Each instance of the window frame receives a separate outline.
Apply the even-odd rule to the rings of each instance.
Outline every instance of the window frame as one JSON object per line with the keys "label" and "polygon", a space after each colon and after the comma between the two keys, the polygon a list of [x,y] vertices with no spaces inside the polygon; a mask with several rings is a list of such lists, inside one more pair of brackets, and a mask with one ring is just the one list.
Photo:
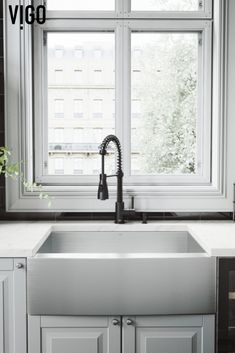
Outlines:
{"label": "window frame", "polygon": [[[211,91],[211,81],[212,45],[211,41],[212,33],[212,26],[210,21],[206,20],[198,20],[194,21],[184,20],[137,20],[133,21],[119,20],[91,20],[83,19],[78,22],[70,19],[71,20],[51,20],[43,26],[35,25],[34,42],[34,46],[35,57],[39,58],[37,66],[34,71],[35,83],[35,131],[41,132],[35,135],[35,172],[36,182],[43,184],[65,185],[71,183],[78,183],[82,185],[96,185],[97,181],[95,176],[85,175],[80,177],[69,175],[59,176],[47,175],[47,171],[48,165],[47,161],[48,153],[47,147],[48,125],[47,114],[48,108],[45,92],[47,92],[47,48],[45,44],[45,40],[47,33],[53,32],[88,31],[110,31],[115,33],[115,46],[122,50],[116,50],[116,73],[115,77],[116,85],[115,95],[116,101],[116,117],[115,121],[116,129],[116,133],[122,143],[124,159],[124,163],[125,185],[130,187],[138,186],[185,185],[209,185],[211,178],[210,147],[211,141],[211,107],[210,103]],[[199,87],[200,105],[199,103],[200,111],[197,122],[201,126],[198,130],[198,134],[203,134],[201,143],[199,144],[200,150],[200,161],[203,166],[203,175],[175,175],[133,176],[130,169],[131,159],[131,54],[131,31],[152,32],[202,32],[202,45],[199,56],[202,61],[198,65],[203,67],[203,72],[198,82],[204,82],[203,86]]]}
{"label": "window frame", "polygon": [[[115,0],[115,7],[114,11],[67,11],[51,10],[47,10],[47,14],[48,18],[53,19],[68,18],[103,18],[101,19],[108,18],[126,18],[133,19],[137,18],[141,19],[148,18],[157,18],[161,19],[168,18],[174,19],[178,18],[185,19],[193,19],[212,18],[213,0],[203,0],[202,10],[196,11],[131,11],[131,0]],[[46,4],[48,0],[35,0],[36,4]]]}
{"label": "window frame", "polygon": [[[231,179],[231,167],[227,171],[225,158],[226,144],[226,107],[224,97],[226,86],[227,30],[227,9],[228,3],[215,0],[214,4],[213,47],[213,100],[212,104],[213,112],[212,139],[212,176],[209,183],[202,185],[151,185],[135,188],[125,183],[124,197],[126,201],[129,194],[136,195],[136,210],[154,211],[213,210],[232,210],[231,192],[228,196],[225,180]],[[10,0],[6,0],[4,11],[6,20],[5,25],[5,89],[8,93],[5,103],[6,143],[12,151],[12,158],[19,161],[23,160],[28,162],[22,165],[22,170],[29,181],[35,181],[34,168],[32,126],[33,128],[32,71],[32,34],[28,26],[23,32],[16,26],[12,26],[7,15],[8,4]],[[72,182],[68,185],[59,186],[51,184],[43,185],[43,190],[54,196],[53,209],[47,210],[47,204],[38,199],[38,193],[32,193],[18,182],[7,180],[6,194],[7,198],[7,211],[18,211],[27,210],[31,211],[74,210],[84,212],[89,211],[113,211],[113,200],[116,196],[115,179],[110,188],[110,199],[103,203],[96,200],[97,184],[87,187],[87,177],[85,185],[78,185]],[[116,119],[123,114],[125,108],[120,103],[116,112]],[[123,50],[128,50],[127,46],[123,48],[118,48],[120,57],[123,55]],[[123,75],[127,74],[121,60],[119,70],[123,70]],[[123,36],[122,31],[118,26],[116,35]],[[22,0],[25,5],[30,4],[31,0]],[[120,91],[122,86],[120,81],[116,89]],[[17,0],[12,0],[11,5],[17,5]],[[17,125],[18,129],[10,128]],[[100,20],[108,23],[110,20]],[[128,26],[124,31],[129,31]],[[117,20],[123,22],[122,18]],[[48,20],[46,25],[52,21]],[[121,97],[121,92],[117,95]]]}

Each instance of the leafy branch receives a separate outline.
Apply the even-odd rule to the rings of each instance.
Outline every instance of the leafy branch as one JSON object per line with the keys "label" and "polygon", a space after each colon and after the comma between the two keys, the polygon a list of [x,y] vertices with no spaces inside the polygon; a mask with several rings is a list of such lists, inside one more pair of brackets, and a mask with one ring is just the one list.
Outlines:
{"label": "leafy branch", "polygon": [[42,185],[35,183],[30,182],[25,179],[24,174],[20,172],[20,167],[19,163],[12,163],[10,160],[11,153],[7,146],[3,146],[5,147],[0,147],[0,175],[4,175],[6,179],[7,178],[9,177],[14,180],[20,179],[19,180],[21,181],[25,188],[31,192],[39,192],[39,199],[48,201],[48,207],[51,207],[51,199],[49,195],[43,191],[42,186]]}

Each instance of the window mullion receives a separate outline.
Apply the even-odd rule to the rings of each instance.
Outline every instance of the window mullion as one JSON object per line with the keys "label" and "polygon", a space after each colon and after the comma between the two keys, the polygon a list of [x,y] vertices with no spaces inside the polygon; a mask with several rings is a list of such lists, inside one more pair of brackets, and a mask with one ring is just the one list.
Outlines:
{"label": "window mullion", "polygon": [[131,163],[131,32],[128,23],[124,22],[123,27],[123,86],[123,90],[122,88],[123,96],[122,94],[123,100],[123,108],[122,121],[123,139],[124,161],[124,172],[126,177],[130,177]]}
{"label": "window mullion", "polygon": [[116,88],[115,93],[115,132],[122,144],[123,138],[123,133],[122,129],[123,119],[123,59],[122,61],[123,53],[123,30],[122,21],[118,21],[117,24],[116,30],[115,57],[116,58],[115,63],[115,84]]}

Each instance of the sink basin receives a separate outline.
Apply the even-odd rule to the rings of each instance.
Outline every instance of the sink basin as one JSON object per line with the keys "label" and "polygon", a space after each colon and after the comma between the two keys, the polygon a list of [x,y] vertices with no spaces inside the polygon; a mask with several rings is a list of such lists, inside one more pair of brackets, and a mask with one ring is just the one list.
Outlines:
{"label": "sink basin", "polygon": [[32,315],[133,315],[190,314],[215,313],[215,258],[209,257],[189,233],[185,231],[146,231],[142,232],[124,231],[80,231],[70,232],[52,232],[34,257],[28,259],[28,312]]}
{"label": "sink basin", "polygon": [[134,256],[135,252],[139,255],[148,256],[149,254],[172,253],[203,253],[204,251],[192,237],[188,232],[80,232],[55,232],[50,235],[45,243],[39,250],[38,257],[42,256],[45,257],[49,254],[72,254],[86,254],[85,256],[89,256],[88,254],[102,254],[101,256],[105,256],[104,254],[108,254],[113,257],[127,255]]}

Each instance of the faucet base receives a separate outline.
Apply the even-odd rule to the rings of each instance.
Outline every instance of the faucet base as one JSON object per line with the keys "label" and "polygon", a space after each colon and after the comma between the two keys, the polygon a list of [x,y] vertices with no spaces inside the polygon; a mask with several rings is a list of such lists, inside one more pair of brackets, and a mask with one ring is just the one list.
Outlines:
{"label": "faucet base", "polygon": [[124,202],[116,202],[115,209],[115,223],[119,224],[123,224],[125,223],[124,218]]}

